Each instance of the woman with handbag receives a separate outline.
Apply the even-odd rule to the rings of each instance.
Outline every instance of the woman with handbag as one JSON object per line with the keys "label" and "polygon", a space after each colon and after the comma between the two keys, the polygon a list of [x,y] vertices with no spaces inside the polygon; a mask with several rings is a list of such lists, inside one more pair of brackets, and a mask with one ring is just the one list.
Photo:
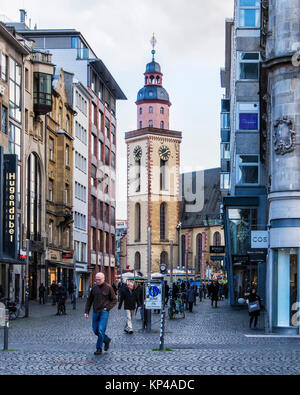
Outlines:
{"label": "woman with handbag", "polygon": [[260,317],[261,303],[261,299],[257,293],[255,288],[252,288],[249,295],[247,300],[249,313],[250,319],[249,327],[252,328],[252,324],[254,320],[254,329],[256,329],[259,315]]}

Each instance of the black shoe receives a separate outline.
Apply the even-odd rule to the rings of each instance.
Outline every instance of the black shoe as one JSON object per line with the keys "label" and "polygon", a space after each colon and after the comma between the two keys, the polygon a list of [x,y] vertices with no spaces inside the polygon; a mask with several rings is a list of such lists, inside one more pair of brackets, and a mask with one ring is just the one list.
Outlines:
{"label": "black shoe", "polygon": [[134,333],[131,329],[131,331],[128,331],[128,334],[132,335]]}
{"label": "black shoe", "polygon": [[111,339],[108,340],[108,341],[104,343],[104,351],[108,351],[110,346]]}
{"label": "black shoe", "polygon": [[96,349],[98,350],[94,352],[94,355],[99,356],[97,355],[102,355],[102,349]]}

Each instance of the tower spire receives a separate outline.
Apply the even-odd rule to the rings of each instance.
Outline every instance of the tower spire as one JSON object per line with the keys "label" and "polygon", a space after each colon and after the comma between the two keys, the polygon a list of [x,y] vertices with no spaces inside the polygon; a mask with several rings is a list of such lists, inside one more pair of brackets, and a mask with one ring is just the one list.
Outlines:
{"label": "tower spire", "polygon": [[154,56],[156,52],[155,49],[155,47],[157,43],[157,41],[155,37],[155,36],[154,32],[152,38],[150,42],[152,46],[153,50],[152,48],[152,60],[154,63],[155,59]]}

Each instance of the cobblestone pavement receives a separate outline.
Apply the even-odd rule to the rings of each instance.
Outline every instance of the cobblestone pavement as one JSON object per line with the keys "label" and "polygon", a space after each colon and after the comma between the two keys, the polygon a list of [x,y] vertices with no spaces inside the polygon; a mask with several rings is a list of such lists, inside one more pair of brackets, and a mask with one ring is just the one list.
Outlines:
{"label": "cobblestone pavement", "polygon": [[[125,311],[119,313],[116,308],[110,313],[107,333],[112,339],[110,350],[99,357],[94,357],[96,338],[91,329],[91,317],[87,320],[83,319],[84,301],[79,301],[76,311],[67,303],[67,316],[55,316],[56,308],[50,305],[41,306],[33,301],[30,305],[30,318],[10,322],[9,337],[9,352],[0,352],[0,375],[13,374],[46,375],[102,375],[145,375],[149,374],[160,375],[182,375],[223,374],[227,375],[242,374],[269,375],[300,374],[300,339],[294,338],[262,337],[246,337],[246,335],[264,335],[262,328],[255,331],[248,329],[248,311],[231,309],[225,302],[220,302],[218,309],[212,308],[208,299],[194,307],[194,313],[186,313],[186,319],[167,320],[166,329],[165,346],[171,348],[171,352],[160,353],[152,350],[159,348],[159,338],[160,316],[154,313],[152,317],[152,333],[146,334],[141,329],[141,321],[137,315],[134,323],[135,335],[126,335],[123,330],[125,325]],[[0,350],[3,346],[3,329],[0,329]]]}

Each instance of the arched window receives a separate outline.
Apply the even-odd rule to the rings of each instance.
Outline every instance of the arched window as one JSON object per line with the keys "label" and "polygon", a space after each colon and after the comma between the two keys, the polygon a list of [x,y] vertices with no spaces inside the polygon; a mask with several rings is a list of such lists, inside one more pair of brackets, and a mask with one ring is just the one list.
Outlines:
{"label": "arched window", "polygon": [[142,121],[140,121],[140,129],[142,129]]}
{"label": "arched window", "polygon": [[165,264],[168,268],[169,266],[168,257],[168,253],[165,251],[163,251],[160,256],[160,264]]}
{"label": "arched window", "polygon": [[164,107],[161,107],[160,110],[160,114],[164,114]]}
{"label": "arched window", "polygon": [[158,75],[156,78],[156,84],[159,84],[160,82],[160,78]]}
{"label": "arched window", "polygon": [[142,107],[140,107],[139,112],[141,116],[143,112],[143,111]]}
{"label": "arched window", "polygon": [[154,82],[154,77],[152,74],[150,77],[150,83],[153,84]]}
{"label": "arched window", "polygon": [[161,129],[164,129],[164,121],[161,121],[160,126]]}
{"label": "arched window", "polygon": [[30,235],[34,235],[34,240],[40,240],[41,234],[41,213],[42,209],[41,198],[41,192],[42,188],[41,183],[41,175],[40,162],[38,156],[33,153],[29,155],[27,162],[27,227],[27,238],[30,239]]}
{"label": "arched window", "polygon": [[161,240],[165,240],[167,239],[166,235],[167,231],[167,205],[166,203],[162,203],[160,206],[160,238]]}
{"label": "arched window", "polygon": [[139,203],[138,202],[135,206],[135,241],[138,242],[141,240],[141,207]]}
{"label": "arched window", "polygon": [[221,234],[219,232],[215,232],[213,238],[213,242],[214,246],[221,246]]}
{"label": "arched window", "polygon": [[151,127],[152,129],[153,125],[153,120],[149,120],[149,127]]}
{"label": "arched window", "polygon": [[151,105],[149,108],[149,113],[151,113],[152,115],[153,111],[153,107]]}
{"label": "arched window", "polygon": [[140,271],[141,269],[141,256],[140,252],[136,252],[135,257],[134,269],[137,271]]}
{"label": "arched window", "polygon": [[167,183],[168,179],[167,162],[161,159],[160,160],[160,189],[161,191],[165,191],[168,190],[168,186]]}
{"label": "arched window", "polygon": [[202,256],[202,234],[198,234],[196,240],[196,247],[197,271],[199,273],[201,272]]}

